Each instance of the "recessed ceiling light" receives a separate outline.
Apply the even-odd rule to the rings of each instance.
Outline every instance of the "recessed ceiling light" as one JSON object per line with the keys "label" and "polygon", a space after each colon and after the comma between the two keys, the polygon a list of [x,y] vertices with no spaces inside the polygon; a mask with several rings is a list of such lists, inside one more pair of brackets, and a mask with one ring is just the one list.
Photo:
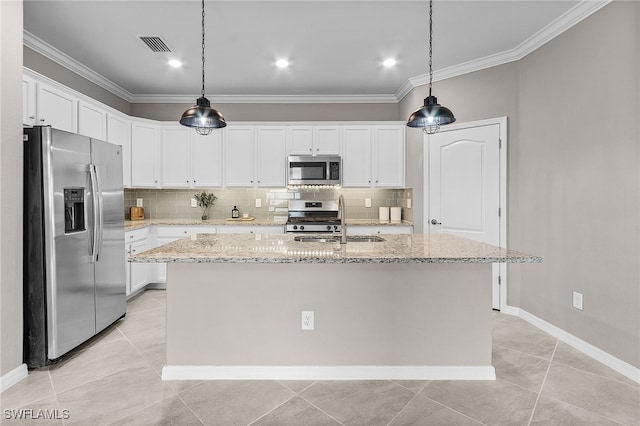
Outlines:
{"label": "recessed ceiling light", "polygon": [[182,66],[182,62],[176,59],[172,59],[168,61],[168,63],[171,67],[178,68]]}
{"label": "recessed ceiling light", "polygon": [[280,59],[275,62],[275,64],[276,66],[281,69],[288,68],[290,64],[288,60],[284,59]]}
{"label": "recessed ceiling light", "polygon": [[383,66],[388,68],[396,65],[397,61],[395,58],[388,58],[383,61]]}

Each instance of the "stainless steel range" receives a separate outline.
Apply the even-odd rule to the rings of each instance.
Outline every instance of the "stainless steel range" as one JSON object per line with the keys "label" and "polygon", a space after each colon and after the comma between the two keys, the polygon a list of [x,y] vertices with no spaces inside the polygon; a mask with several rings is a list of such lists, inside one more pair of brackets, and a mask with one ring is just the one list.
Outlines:
{"label": "stainless steel range", "polygon": [[339,215],[339,205],[338,201],[332,200],[327,201],[309,200],[290,200],[288,207],[289,212],[286,224],[286,232],[297,233],[324,232],[340,233],[342,231],[341,222]]}

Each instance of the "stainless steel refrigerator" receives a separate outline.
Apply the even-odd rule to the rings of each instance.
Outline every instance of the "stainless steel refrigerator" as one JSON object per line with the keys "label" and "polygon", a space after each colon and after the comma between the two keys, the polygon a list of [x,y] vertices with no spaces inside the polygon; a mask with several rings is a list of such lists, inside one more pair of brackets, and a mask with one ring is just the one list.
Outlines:
{"label": "stainless steel refrigerator", "polygon": [[95,335],[126,314],[125,279],[124,220],[122,170],[122,150],[120,146],[83,136],[53,129],[47,125],[24,128],[24,362],[31,368],[41,367],[50,363]]}

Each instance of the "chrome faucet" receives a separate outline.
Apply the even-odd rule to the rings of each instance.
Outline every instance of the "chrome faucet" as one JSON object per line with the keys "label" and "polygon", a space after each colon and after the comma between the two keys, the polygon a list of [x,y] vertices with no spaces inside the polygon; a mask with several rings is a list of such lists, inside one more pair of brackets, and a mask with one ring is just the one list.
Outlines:
{"label": "chrome faucet", "polygon": [[345,219],[345,207],[344,198],[342,194],[340,194],[339,197],[338,203],[339,213],[341,225],[341,238],[340,243],[342,244],[346,244],[347,242],[346,230]]}

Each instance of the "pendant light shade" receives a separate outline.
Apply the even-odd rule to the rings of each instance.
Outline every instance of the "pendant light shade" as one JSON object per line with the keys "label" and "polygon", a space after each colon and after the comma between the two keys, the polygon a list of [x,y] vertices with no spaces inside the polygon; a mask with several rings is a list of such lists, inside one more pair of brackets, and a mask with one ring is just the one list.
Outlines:
{"label": "pendant light shade", "polygon": [[205,96],[198,98],[195,105],[184,112],[180,120],[180,124],[189,127],[195,128],[196,132],[201,135],[209,135],[214,128],[222,128],[226,126],[225,120],[222,114],[215,109],[211,108],[209,100]]}
{"label": "pendant light shade", "polygon": [[179,122],[185,126],[195,128],[196,132],[201,135],[207,135],[211,133],[213,129],[226,127],[226,122],[222,114],[210,106],[210,102],[205,96],[205,15],[204,0],[201,3],[202,7],[202,88],[201,97],[197,99],[196,104],[184,112]]}
{"label": "pendant light shade", "polygon": [[432,21],[433,7],[432,0],[430,0],[429,5],[429,96],[424,99],[424,105],[420,108],[412,113],[408,119],[407,126],[417,128],[423,128],[423,131],[428,134],[434,134],[439,130],[441,125],[446,125],[455,122],[456,119],[451,110],[439,104],[436,97],[432,95],[432,90],[433,70],[432,66],[433,46],[433,19]]}

